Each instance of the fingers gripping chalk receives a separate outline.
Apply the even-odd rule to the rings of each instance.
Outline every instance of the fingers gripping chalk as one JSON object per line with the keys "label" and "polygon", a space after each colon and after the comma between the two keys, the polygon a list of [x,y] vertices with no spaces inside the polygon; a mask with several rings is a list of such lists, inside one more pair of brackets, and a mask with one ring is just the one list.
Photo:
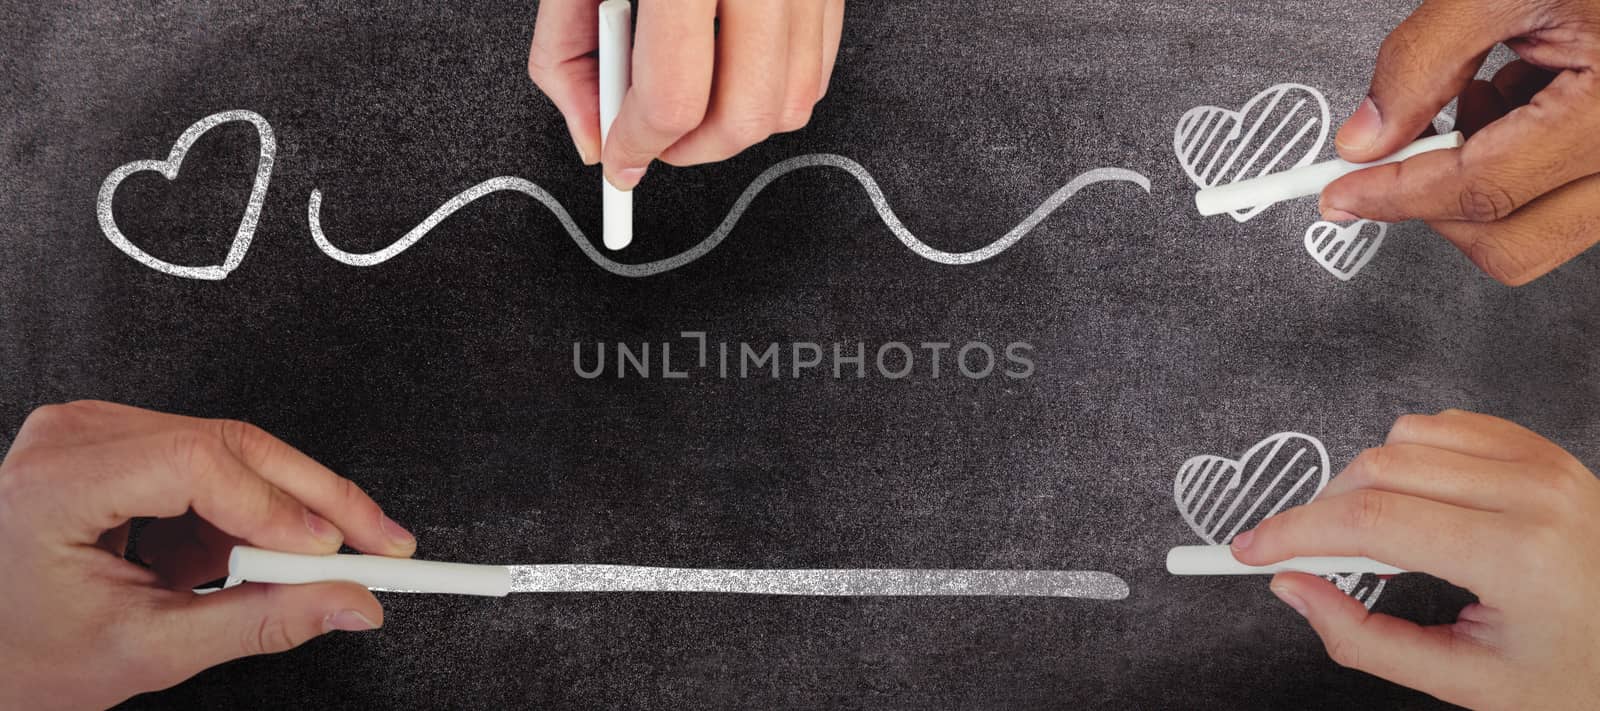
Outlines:
{"label": "fingers gripping chalk", "polygon": [[1367,573],[1382,575],[1397,575],[1408,571],[1364,557],[1343,557],[1337,556],[1297,557],[1266,566],[1252,566],[1240,563],[1227,545],[1208,546],[1181,546],[1170,549],[1167,558],[1167,571],[1174,575],[1228,575],[1273,574],[1281,572],[1297,572],[1320,575]]}
{"label": "fingers gripping chalk", "polygon": [[298,584],[326,581],[350,581],[374,590],[397,592],[439,593],[490,596],[506,596],[511,590],[511,574],[506,566],[435,562],[370,555],[329,555],[319,556],[284,553],[237,545],[229,556],[229,580],[265,583]]}
{"label": "fingers gripping chalk", "polygon": [[[598,48],[601,137],[603,147],[631,84],[631,6],[628,0],[606,0],[599,5],[599,39]],[[602,176],[603,242],[608,249],[617,250],[625,247],[632,241],[633,213],[632,192],[619,190]]]}
{"label": "fingers gripping chalk", "polygon": [[1465,143],[1460,131],[1420,139],[1390,156],[1366,163],[1353,163],[1340,159],[1332,160],[1238,182],[1202,189],[1196,194],[1195,203],[1202,216],[1210,216],[1267,205],[1286,200],[1318,194],[1328,185],[1347,174],[1371,167],[1402,161],[1425,152],[1459,148]]}

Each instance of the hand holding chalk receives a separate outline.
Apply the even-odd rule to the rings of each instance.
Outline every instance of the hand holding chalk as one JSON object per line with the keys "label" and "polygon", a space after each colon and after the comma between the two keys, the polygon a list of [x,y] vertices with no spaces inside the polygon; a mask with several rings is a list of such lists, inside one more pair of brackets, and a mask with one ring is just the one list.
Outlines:
{"label": "hand holding chalk", "polygon": [[[803,128],[826,89],[840,45],[845,0],[772,0],[724,3],[709,2],[641,3],[632,44],[631,83],[616,94],[603,84],[618,77],[621,70],[606,71],[607,38],[621,37],[604,23],[622,15],[623,0],[607,0],[597,15],[593,2],[541,2],[529,58],[529,74],[562,113],[585,164],[603,163],[606,180],[619,191],[633,190],[656,158],[676,166],[722,161],[775,133]],[[599,111],[594,103],[596,94],[616,112]]]}
{"label": "hand holding chalk", "polygon": [[[1433,416],[1408,415],[1397,420],[1382,446],[1361,453],[1309,503],[1283,511],[1233,539],[1231,547],[1183,547],[1169,553],[1168,568],[1183,574],[1236,574],[1283,570],[1272,579],[1271,591],[1308,620],[1336,661],[1467,707],[1556,708],[1600,698],[1600,617],[1593,614],[1600,586],[1600,479],[1557,445],[1511,422],[1477,414],[1449,410]],[[1390,574],[1405,570],[1425,572],[1471,590],[1478,600],[1460,611],[1456,623],[1427,628],[1368,609],[1316,574],[1358,572]],[[1403,583],[1383,600],[1417,588]]]}
{"label": "hand holding chalk", "polygon": [[[325,632],[371,630],[383,623],[383,607],[366,589],[344,583],[324,583],[274,591],[230,590],[199,598],[184,590],[222,575],[228,554],[198,543],[234,539],[304,554],[332,553],[343,543],[378,554],[406,557],[415,549],[415,540],[392,522],[365,493],[286,444],[247,424],[170,415],[98,401],[41,407],[26,418],[0,468],[0,584],[0,708],[106,708],[136,694],[170,686],[210,666],[248,655],[283,652]],[[139,533],[138,554],[149,567],[125,560],[131,517],[155,517]]]}
{"label": "hand holding chalk", "polygon": [[[1486,273],[1511,286],[1527,283],[1600,241],[1600,231],[1592,227],[1600,215],[1600,115],[1595,109],[1599,90],[1600,3],[1538,3],[1484,0],[1465,13],[1436,0],[1425,3],[1389,36],[1378,56],[1369,94],[1340,131],[1335,142],[1342,157],[1353,162],[1372,161],[1400,149],[1427,128],[1444,105],[1457,99],[1455,126],[1470,138],[1461,152],[1421,154],[1405,162],[1360,172],[1337,181],[1322,191],[1321,211],[1326,219],[1341,221],[1362,218],[1390,223],[1420,218],[1461,249]],[[1472,78],[1491,49],[1502,40],[1522,57],[1502,67],[1489,82]]]}
{"label": "hand holding chalk", "polygon": [[1223,184],[1200,190],[1195,197],[1196,207],[1203,216],[1211,216],[1233,211],[1269,205],[1285,200],[1317,194],[1340,177],[1368,168],[1402,161],[1427,152],[1459,148],[1463,143],[1462,135],[1458,131],[1417,141],[1395,153],[1369,163],[1353,163],[1340,159],[1332,160],[1238,182]]}

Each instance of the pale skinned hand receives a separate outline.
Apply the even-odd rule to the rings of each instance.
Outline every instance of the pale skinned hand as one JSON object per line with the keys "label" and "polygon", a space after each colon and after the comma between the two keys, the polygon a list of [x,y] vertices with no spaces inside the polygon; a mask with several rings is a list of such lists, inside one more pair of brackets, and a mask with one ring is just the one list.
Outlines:
{"label": "pale skinned hand", "polygon": [[[1521,285],[1543,275],[1600,241],[1600,64],[1600,0],[1427,0],[1382,43],[1369,94],[1336,136],[1340,156],[1357,163],[1381,158],[1415,140],[1447,102],[1459,96],[1457,124],[1470,138],[1460,150],[1430,152],[1401,162],[1357,172],[1329,185],[1322,194],[1321,209],[1325,219],[1344,221],[1361,218],[1390,222],[1421,218],[1465,253],[1483,271],[1507,285]],[[1473,79],[1489,50],[1502,41],[1522,58],[1500,69],[1491,82]]]}
{"label": "pale skinned hand", "polygon": [[603,161],[605,178],[621,190],[631,190],[642,178],[653,159],[680,166],[722,161],[775,134],[799,129],[809,122],[814,105],[825,95],[838,52],[845,0],[646,0],[636,3],[631,89],[625,97],[602,154],[599,123],[597,44],[598,0],[543,0],[539,6],[528,64],[530,78],[562,112],[581,159],[587,165]]}
{"label": "pale skinned hand", "polygon": [[1322,578],[1293,572],[1276,575],[1271,590],[1308,619],[1335,662],[1414,688],[1458,705],[1489,709],[1590,709],[1600,698],[1600,548],[1600,481],[1569,453],[1531,431],[1499,418],[1453,410],[1432,416],[1408,415],[1397,420],[1383,445],[1363,453],[1312,502],[1272,517],[1233,541],[1233,553],[1239,561],[1260,566],[1298,555],[1362,555],[1409,570],[1429,573],[1475,593],[1479,601],[1461,610],[1454,624],[1425,627],[1387,615],[1373,613]]}
{"label": "pale skinned hand", "polygon": [[[285,651],[328,631],[373,629],[383,622],[382,608],[372,594],[352,582],[287,586],[246,584],[204,596],[191,593],[192,586],[225,576],[228,552],[236,542],[304,554],[332,554],[343,542],[368,553],[409,557],[416,543],[360,489],[264,431],[241,422],[188,418],[97,401],[41,407],[24,422],[0,468],[0,667],[0,709],[104,708],[138,693],[169,687],[208,667],[242,656]],[[159,517],[141,530],[137,553],[150,568],[124,561],[131,517]]]}

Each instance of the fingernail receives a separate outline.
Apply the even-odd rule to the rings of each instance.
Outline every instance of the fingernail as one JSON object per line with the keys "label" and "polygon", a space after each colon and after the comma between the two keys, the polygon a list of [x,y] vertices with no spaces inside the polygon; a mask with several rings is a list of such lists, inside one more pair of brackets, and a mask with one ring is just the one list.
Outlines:
{"label": "fingernail", "polygon": [[386,515],[381,518],[381,527],[388,538],[397,545],[404,546],[410,546],[415,544],[415,537],[408,531]]}
{"label": "fingernail", "polygon": [[1278,598],[1293,609],[1302,616],[1306,616],[1307,609],[1304,601],[1299,597],[1288,590],[1286,586],[1274,585],[1269,588]]}
{"label": "fingernail", "polygon": [[317,538],[324,541],[342,542],[342,534],[340,530],[327,520],[308,509],[305,513],[305,524],[308,530]]}
{"label": "fingernail", "polygon": [[1352,222],[1362,219],[1356,215],[1344,210],[1336,208],[1324,208],[1321,212],[1322,219],[1331,222]]}
{"label": "fingernail", "polygon": [[372,630],[378,626],[358,611],[346,609],[329,615],[323,621],[323,632],[339,631],[354,632]]}
{"label": "fingernail", "polygon": [[1378,109],[1370,96],[1365,98],[1339,131],[1336,138],[1337,147],[1344,150],[1363,150],[1373,145],[1379,137],[1382,126],[1382,120]]}
{"label": "fingernail", "polygon": [[617,171],[612,182],[613,186],[622,191],[631,191],[642,179],[646,172],[646,168],[641,167],[637,168],[630,168]]}
{"label": "fingernail", "polygon": [[1255,533],[1253,529],[1239,534],[1234,537],[1231,543],[1231,547],[1235,550],[1243,550],[1249,547],[1253,540]]}

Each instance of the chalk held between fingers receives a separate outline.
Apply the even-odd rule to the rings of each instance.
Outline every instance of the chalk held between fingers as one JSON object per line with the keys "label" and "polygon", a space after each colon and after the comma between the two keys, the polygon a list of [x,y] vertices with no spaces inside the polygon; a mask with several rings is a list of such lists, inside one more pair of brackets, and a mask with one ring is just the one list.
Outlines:
{"label": "chalk held between fingers", "polygon": [[[598,41],[599,92],[602,151],[611,127],[621,108],[625,96],[631,85],[631,6],[628,0],[606,0],[599,5]],[[633,192],[619,190],[602,176],[602,237],[605,248],[618,251],[631,243],[633,228]]]}
{"label": "chalk held between fingers", "polygon": [[1209,546],[1177,546],[1169,551],[1166,562],[1168,572],[1174,575],[1229,575],[1274,574],[1282,572],[1297,572],[1321,575],[1367,573],[1382,575],[1397,575],[1408,571],[1365,557],[1328,556],[1296,557],[1265,566],[1251,566],[1237,561],[1229,545]]}
{"label": "chalk held between fingers", "polygon": [[1196,193],[1195,204],[1201,215],[1206,216],[1270,205],[1281,201],[1318,194],[1334,181],[1348,174],[1367,168],[1402,161],[1425,152],[1460,148],[1464,143],[1462,132],[1454,131],[1449,133],[1421,139],[1384,158],[1364,163],[1353,163],[1340,159],[1336,159],[1242,181],[1203,189]]}
{"label": "chalk held between fingers", "polygon": [[380,556],[343,554],[318,556],[285,553],[246,546],[235,546],[229,556],[228,569],[229,582],[240,581],[283,584],[300,584],[328,581],[350,581],[378,591],[504,596],[511,591],[510,571],[506,566],[439,562]]}

